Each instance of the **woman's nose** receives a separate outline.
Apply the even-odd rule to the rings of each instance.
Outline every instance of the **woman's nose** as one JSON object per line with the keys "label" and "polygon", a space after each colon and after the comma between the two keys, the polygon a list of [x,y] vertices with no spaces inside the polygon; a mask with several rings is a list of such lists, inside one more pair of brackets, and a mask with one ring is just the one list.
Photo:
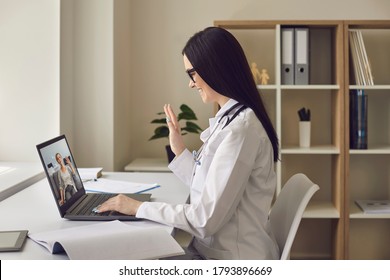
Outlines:
{"label": "woman's nose", "polygon": [[188,84],[189,88],[194,88],[195,87],[195,83],[191,80],[189,82],[189,86]]}

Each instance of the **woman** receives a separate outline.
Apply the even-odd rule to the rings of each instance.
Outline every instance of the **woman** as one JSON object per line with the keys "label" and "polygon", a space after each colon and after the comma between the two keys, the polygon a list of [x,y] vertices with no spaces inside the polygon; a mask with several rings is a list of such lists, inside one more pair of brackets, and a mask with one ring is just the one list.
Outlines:
{"label": "woman", "polygon": [[191,202],[183,205],[173,205],[157,202],[139,202],[120,195],[101,204],[100,211],[115,210],[176,227],[191,233],[194,237],[188,249],[197,257],[209,259],[279,259],[279,251],[273,237],[268,220],[268,215],[276,186],[276,178],[273,165],[278,159],[278,139],[256,87],[250,68],[240,44],[229,32],[221,28],[209,27],[190,38],[183,50],[183,58],[186,71],[190,78],[189,87],[197,89],[204,103],[217,103],[221,108],[214,118],[210,119],[210,127],[200,135],[204,145],[196,152],[192,153],[186,149],[180,131],[180,127],[175,114],[169,105],[164,106],[170,132],[169,137],[171,147],[176,156],[169,167],[179,178],[191,187],[190,196]]}
{"label": "woman", "polygon": [[62,205],[71,197],[77,192],[73,178],[73,174],[75,174],[75,171],[73,166],[68,158],[65,159],[66,163],[66,166],[63,160],[62,156],[60,153],[56,153],[55,157],[57,162],[60,166],[60,169],[57,174],[57,181],[59,182],[60,198],[60,205]]}

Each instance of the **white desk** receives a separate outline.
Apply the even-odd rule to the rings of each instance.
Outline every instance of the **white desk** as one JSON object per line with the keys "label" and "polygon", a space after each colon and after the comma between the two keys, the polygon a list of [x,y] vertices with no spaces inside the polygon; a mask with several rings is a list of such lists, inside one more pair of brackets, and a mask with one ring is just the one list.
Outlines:
{"label": "white desk", "polygon": [[38,181],[45,177],[44,171],[41,163],[14,162],[0,162],[0,201],[14,194]]}
{"label": "white desk", "polygon": [[137,158],[127,165],[126,165],[124,169],[125,171],[136,172],[171,172],[171,171],[168,167],[168,160],[165,158]]}
{"label": "white desk", "polygon": [[[46,178],[0,202],[0,230],[11,230],[26,229],[33,233],[85,225],[100,222],[77,221],[72,221],[61,219],[48,183]],[[150,191],[152,194],[152,201],[162,201],[170,203],[186,203],[189,194],[189,190],[173,173],[130,173],[125,172],[121,173],[103,173],[103,177],[115,180],[126,180],[134,182],[159,183],[161,187]],[[20,259],[24,260],[35,259],[68,259],[67,255],[63,254],[53,255],[47,250],[30,239],[27,239],[22,251],[18,252],[6,252],[0,253],[0,259]],[[156,226],[160,226],[172,233],[175,229],[149,221],[143,220],[144,221],[126,222],[141,227]]]}

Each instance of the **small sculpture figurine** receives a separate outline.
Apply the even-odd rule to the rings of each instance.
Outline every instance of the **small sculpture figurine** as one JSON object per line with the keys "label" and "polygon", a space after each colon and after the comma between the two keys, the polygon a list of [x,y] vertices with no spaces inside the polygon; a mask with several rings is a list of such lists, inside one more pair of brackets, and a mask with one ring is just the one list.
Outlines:
{"label": "small sculpture figurine", "polygon": [[258,70],[257,65],[255,62],[252,62],[251,65],[251,71],[256,84],[258,84],[259,80],[260,82],[262,78],[261,77],[260,71]]}
{"label": "small sculpture figurine", "polygon": [[266,69],[262,69],[260,76],[261,84],[262,85],[267,85],[268,83],[268,81],[270,78],[268,74]]}

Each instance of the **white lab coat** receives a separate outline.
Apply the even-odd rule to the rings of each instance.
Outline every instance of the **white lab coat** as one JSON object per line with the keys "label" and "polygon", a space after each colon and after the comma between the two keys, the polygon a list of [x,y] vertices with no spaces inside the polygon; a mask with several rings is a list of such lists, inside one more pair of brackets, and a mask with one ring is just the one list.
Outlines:
{"label": "white lab coat", "polygon": [[[268,219],[268,214],[276,186],[276,176],[274,171],[273,150],[271,143],[262,125],[252,110],[248,108],[240,113],[229,125],[222,129],[225,119],[218,126],[217,122],[224,112],[238,102],[230,99],[219,111],[215,118],[210,119],[210,127],[201,134],[201,140],[206,142],[200,161],[200,165],[195,164],[192,153],[186,150],[172,161],[169,167],[183,182],[190,186],[190,204],[174,205],[157,202],[146,202],[141,205],[136,215],[137,217],[144,218],[179,228],[194,235],[192,246],[196,248],[200,254],[209,259],[279,259],[279,251],[271,231]],[[234,111],[228,115],[234,115]]]}

